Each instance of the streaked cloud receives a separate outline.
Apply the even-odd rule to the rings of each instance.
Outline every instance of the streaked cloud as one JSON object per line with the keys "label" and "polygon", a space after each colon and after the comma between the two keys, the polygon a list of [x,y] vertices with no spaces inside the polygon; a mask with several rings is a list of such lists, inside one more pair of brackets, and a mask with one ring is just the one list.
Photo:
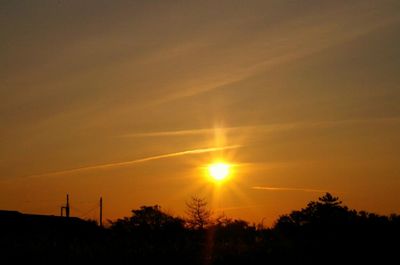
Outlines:
{"label": "streaked cloud", "polygon": [[[296,20],[282,23],[280,31],[273,30],[270,36],[255,37],[251,42],[244,42],[240,39],[236,44],[237,54],[242,50],[247,50],[252,47],[266,48],[264,43],[269,43],[270,48],[255,54],[248,52],[244,58],[236,54],[235,62],[237,61],[234,68],[223,64],[220,65],[221,70],[214,73],[209,71],[206,76],[212,76],[195,80],[191,80],[183,84],[173,92],[157,99],[153,103],[155,105],[198,95],[213,90],[228,86],[269,70],[283,64],[287,64],[331,48],[357,39],[376,31],[399,22],[400,18],[397,16],[389,16],[377,21],[373,13],[360,2],[358,7],[367,11],[360,20],[362,24],[357,20],[353,21],[354,17],[348,17],[338,22],[336,12],[326,14],[322,24],[316,24],[315,21],[318,17],[302,21],[303,26],[299,27]],[[346,31],[342,31],[340,27],[344,27],[349,24],[353,25]],[[317,41],[315,41],[322,36],[325,36]],[[247,62],[251,58],[252,63]]]}

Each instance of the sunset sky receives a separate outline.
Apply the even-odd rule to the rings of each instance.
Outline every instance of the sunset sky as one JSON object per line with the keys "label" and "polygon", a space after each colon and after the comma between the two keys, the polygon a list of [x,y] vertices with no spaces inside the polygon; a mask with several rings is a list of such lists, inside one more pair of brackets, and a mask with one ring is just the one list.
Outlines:
{"label": "sunset sky", "polygon": [[[70,193],[73,217],[96,218],[96,202],[103,195],[105,219],[113,219],[130,215],[130,210],[140,206],[158,204],[170,213],[183,216],[186,202],[193,195],[207,198],[216,216],[223,212],[230,217],[271,224],[280,215],[301,207],[328,191],[340,197],[349,207],[387,214],[400,211],[400,0],[324,1],[309,0],[299,1],[61,1],[3,1],[0,5],[0,209],[42,214],[58,215],[66,193]],[[207,165],[215,161],[224,161],[232,166],[228,180],[216,185],[207,175]]]}

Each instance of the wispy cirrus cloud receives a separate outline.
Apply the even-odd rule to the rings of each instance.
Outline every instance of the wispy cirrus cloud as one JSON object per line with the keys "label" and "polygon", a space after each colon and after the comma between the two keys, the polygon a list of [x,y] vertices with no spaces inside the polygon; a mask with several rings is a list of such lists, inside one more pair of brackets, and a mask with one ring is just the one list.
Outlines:
{"label": "wispy cirrus cloud", "polygon": [[[245,57],[235,56],[238,58],[233,67],[223,64],[217,73],[209,72],[203,76],[211,76],[212,78],[199,78],[199,80],[188,80],[174,91],[157,99],[152,103],[155,105],[167,103],[173,101],[191,97],[222,88],[247,79],[267,71],[281,65],[287,64],[305,58],[309,56],[356,39],[363,37],[371,33],[399,22],[398,16],[389,16],[384,19],[375,20],[373,12],[368,10],[362,19],[354,21],[354,16],[345,17],[339,24],[336,12],[331,13],[324,15],[324,18],[318,16],[301,21],[302,27],[298,27],[299,21],[292,21],[289,23],[279,23],[280,27],[284,26],[285,30],[280,29],[270,32],[271,36],[265,37],[265,34],[259,34],[263,37],[255,37],[253,42],[243,42],[238,40],[236,48],[236,54],[240,54],[242,50],[253,50],[248,47],[260,47],[255,54],[247,52]],[[342,28],[350,24],[353,26],[347,31],[343,31]],[[247,61],[249,57],[254,59],[249,64]],[[351,9],[344,12],[355,12]],[[315,23],[320,20],[324,21],[321,23]],[[266,45],[269,49],[265,52]],[[260,54],[259,50],[263,50]],[[228,74],[226,69],[229,69]]]}

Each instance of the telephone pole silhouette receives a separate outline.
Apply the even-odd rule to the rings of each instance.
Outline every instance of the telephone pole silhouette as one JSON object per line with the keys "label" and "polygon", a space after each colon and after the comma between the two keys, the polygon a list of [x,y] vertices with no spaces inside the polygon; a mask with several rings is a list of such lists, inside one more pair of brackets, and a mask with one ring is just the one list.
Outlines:
{"label": "telephone pole silhouette", "polygon": [[100,199],[100,212],[99,223],[100,227],[103,227],[102,217],[103,213],[103,200],[101,196]]}
{"label": "telephone pole silhouette", "polygon": [[66,204],[65,206],[61,206],[61,216],[63,216],[63,213],[65,209],[65,215],[68,219],[70,216],[70,211],[69,198],[69,194],[67,194],[66,197]]}

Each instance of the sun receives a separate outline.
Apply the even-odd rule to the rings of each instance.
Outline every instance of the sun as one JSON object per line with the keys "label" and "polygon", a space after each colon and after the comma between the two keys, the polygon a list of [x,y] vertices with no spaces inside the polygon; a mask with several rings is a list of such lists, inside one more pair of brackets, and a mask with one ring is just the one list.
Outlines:
{"label": "sun", "polygon": [[217,162],[208,166],[208,171],[209,175],[213,178],[214,181],[219,182],[223,181],[224,180],[229,176],[230,170],[230,165],[226,163],[222,162]]}

